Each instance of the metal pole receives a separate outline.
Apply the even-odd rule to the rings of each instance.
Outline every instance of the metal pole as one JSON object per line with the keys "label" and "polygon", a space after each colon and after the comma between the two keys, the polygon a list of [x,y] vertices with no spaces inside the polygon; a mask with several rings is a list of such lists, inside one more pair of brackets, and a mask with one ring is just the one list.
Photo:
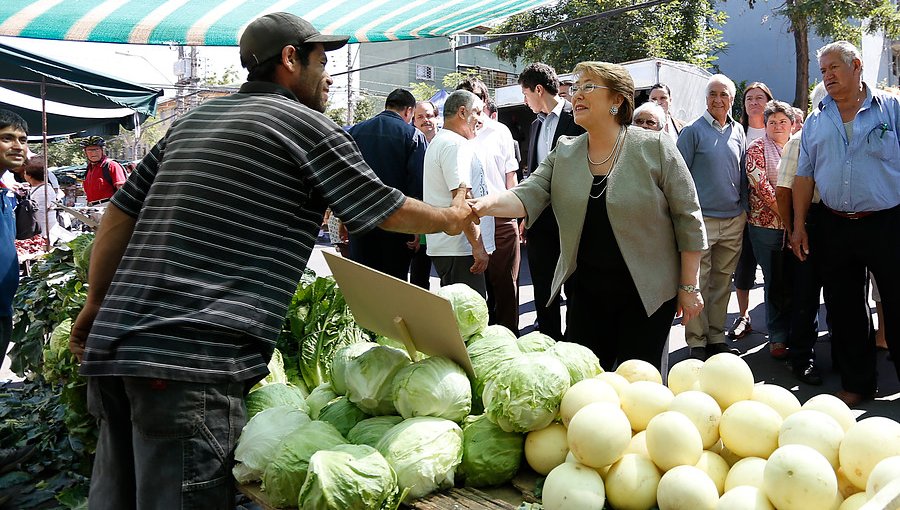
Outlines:
{"label": "metal pole", "polygon": [[47,207],[49,203],[49,191],[48,158],[48,136],[47,119],[46,96],[46,78],[42,76],[41,85],[42,117],[42,142],[44,178],[44,208],[45,223],[44,227],[45,235],[45,251],[50,252],[50,238],[49,215],[49,211]]}

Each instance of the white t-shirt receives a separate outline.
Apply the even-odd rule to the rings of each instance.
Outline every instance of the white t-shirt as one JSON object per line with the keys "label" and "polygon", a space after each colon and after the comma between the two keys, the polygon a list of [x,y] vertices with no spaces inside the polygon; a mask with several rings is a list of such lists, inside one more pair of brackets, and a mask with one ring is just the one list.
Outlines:
{"label": "white t-shirt", "polygon": [[[486,196],[488,189],[482,165],[474,150],[474,146],[469,140],[448,129],[442,129],[427,147],[424,164],[423,201],[436,207],[449,207],[452,201],[452,191],[458,188],[460,183],[466,182],[471,188],[474,197]],[[427,255],[432,256],[467,256],[472,254],[472,248],[464,234],[449,236],[443,233],[426,234],[427,246]],[[494,252],[493,218],[487,217],[481,219],[480,227],[485,250],[489,253]]]}
{"label": "white t-shirt", "polygon": [[506,190],[506,177],[508,173],[512,173],[518,171],[518,163],[515,157],[515,142],[508,128],[503,124],[493,119],[485,118],[482,129],[478,131],[476,138],[470,142],[474,145],[475,151],[483,166],[489,193],[498,193]]}
{"label": "white t-shirt", "polygon": [[746,133],[746,143],[749,148],[750,143],[757,139],[765,136],[766,132],[766,128],[756,128],[748,126]]}

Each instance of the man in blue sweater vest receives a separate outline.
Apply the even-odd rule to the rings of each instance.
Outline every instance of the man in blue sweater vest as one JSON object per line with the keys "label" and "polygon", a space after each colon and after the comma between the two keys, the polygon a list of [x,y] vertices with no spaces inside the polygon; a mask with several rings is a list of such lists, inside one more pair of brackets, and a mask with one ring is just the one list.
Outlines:
{"label": "man in blue sweater vest", "polygon": [[709,78],[706,90],[707,111],[683,129],[676,143],[693,177],[699,197],[710,247],[702,253],[699,287],[705,306],[700,315],[685,326],[686,342],[691,349],[691,357],[699,359],[721,352],[737,352],[726,344],[725,325],[731,278],[739,257],[746,218],[745,206],[748,188],[742,161],[744,156],[745,136],[742,126],[731,117],[731,109],[735,94],[735,84],[724,75],[718,74]]}

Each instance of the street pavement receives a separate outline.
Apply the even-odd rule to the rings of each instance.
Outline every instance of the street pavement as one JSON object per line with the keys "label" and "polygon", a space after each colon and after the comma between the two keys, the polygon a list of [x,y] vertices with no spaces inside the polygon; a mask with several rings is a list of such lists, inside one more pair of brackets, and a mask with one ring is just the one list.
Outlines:
{"label": "street pavement", "polygon": [[[824,306],[820,313],[820,331],[816,349],[817,361],[823,372],[824,382],[823,386],[811,386],[797,381],[793,376],[787,363],[770,357],[766,343],[765,310],[763,301],[762,274],[757,272],[757,286],[750,293],[750,315],[754,331],[741,340],[732,342],[732,346],[738,349],[751,368],[758,383],[777,384],[788,389],[797,396],[801,403],[813,396],[822,393],[834,393],[840,389],[840,379],[838,373],[833,370],[830,353],[830,344],[824,322]],[[854,409],[859,419],[871,416],[885,416],[900,422],[900,382],[891,362],[887,361],[885,351],[878,351],[878,392],[873,400],[866,401]],[[533,292],[526,257],[523,257],[520,275],[520,335],[532,331],[536,315],[534,309]],[[687,358],[689,351],[684,340],[684,328],[677,319],[672,326],[669,341],[669,367]],[[308,267],[322,277],[331,273],[321,253],[326,250],[335,253],[334,249],[326,244],[318,244],[311,255]],[[0,381],[19,379],[9,369],[9,359],[5,357],[0,372]],[[737,316],[737,301],[733,296],[729,305],[726,325],[730,325]],[[431,289],[439,288],[439,280],[432,275]]]}

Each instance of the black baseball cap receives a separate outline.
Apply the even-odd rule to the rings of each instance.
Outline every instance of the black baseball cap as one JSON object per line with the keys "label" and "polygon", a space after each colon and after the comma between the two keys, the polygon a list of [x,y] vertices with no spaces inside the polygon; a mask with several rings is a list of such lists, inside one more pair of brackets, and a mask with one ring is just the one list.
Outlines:
{"label": "black baseball cap", "polygon": [[252,21],[246,28],[240,38],[240,54],[242,66],[249,70],[257,65],[274,57],[280,53],[285,46],[292,45],[298,46],[307,43],[321,43],[326,51],[336,50],[344,46],[349,41],[349,36],[333,36],[323,35],[305,20],[291,13],[279,12],[265,15]]}

